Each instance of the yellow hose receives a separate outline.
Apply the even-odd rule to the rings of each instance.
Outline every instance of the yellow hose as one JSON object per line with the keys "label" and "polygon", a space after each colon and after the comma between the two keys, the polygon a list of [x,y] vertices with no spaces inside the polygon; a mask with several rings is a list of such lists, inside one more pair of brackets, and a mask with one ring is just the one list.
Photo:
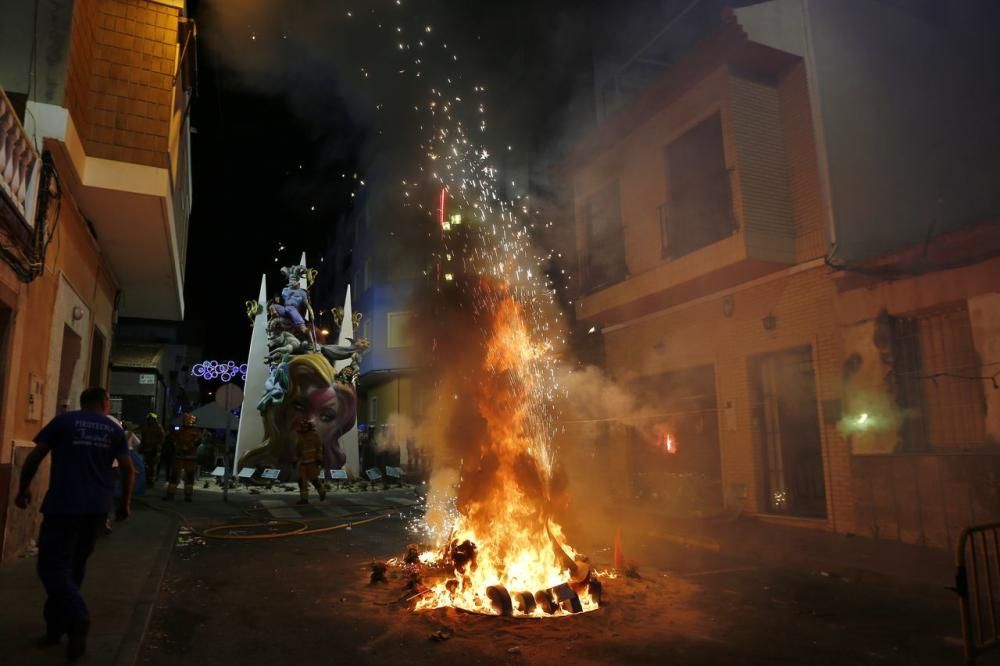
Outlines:
{"label": "yellow hose", "polygon": [[[201,537],[225,540],[259,540],[316,534],[345,528],[350,526],[361,525],[389,517],[388,515],[380,515],[374,517],[357,521],[351,521],[327,527],[310,529],[308,523],[297,521],[276,521],[264,523],[235,524],[214,526],[201,530],[189,526],[193,533]],[[258,527],[268,527],[281,524],[300,525],[298,529],[286,532],[267,534],[243,535],[217,535],[213,533],[217,531]]]}
{"label": "yellow hose", "polygon": [[[322,533],[368,523],[381,519],[390,517],[389,513],[355,521],[349,521],[336,525],[318,528],[310,528],[310,524],[304,521],[280,520],[264,522],[216,525],[201,529],[192,525],[184,515],[175,510],[155,505],[136,497],[136,501],[154,510],[172,514],[178,518],[193,535],[207,539],[226,540],[260,540],[273,539]],[[279,526],[286,525],[296,528],[284,532],[263,534],[215,534],[215,532],[230,530]],[[366,514],[370,511],[365,511],[334,517],[330,516],[316,519],[319,520],[342,519],[349,516]]]}

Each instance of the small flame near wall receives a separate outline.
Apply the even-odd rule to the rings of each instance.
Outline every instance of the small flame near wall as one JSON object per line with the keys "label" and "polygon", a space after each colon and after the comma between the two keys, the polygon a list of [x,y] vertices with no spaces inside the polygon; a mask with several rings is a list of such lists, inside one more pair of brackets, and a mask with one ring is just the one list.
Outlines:
{"label": "small flame near wall", "polygon": [[664,428],[657,428],[655,432],[655,443],[657,448],[666,454],[673,455],[677,453],[678,449],[678,444],[675,436],[668,430]]}

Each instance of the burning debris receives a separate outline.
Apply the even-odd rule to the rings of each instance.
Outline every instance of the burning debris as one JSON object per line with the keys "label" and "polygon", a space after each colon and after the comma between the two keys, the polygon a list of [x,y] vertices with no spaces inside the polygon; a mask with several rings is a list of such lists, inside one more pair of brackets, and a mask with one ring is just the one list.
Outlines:
{"label": "burning debris", "polygon": [[[418,545],[409,545],[402,560],[394,558],[385,563],[379,562],[371,564],[371,583],[386,582],[386,570],[391,566],[401,568],[407,581],[406,588],[417,592],[406,600],[417,599],[417,609],[444,606],[452,606],[477,613],[507,616],[540,617],[581,613],[599,608],[604,587],[597,576],[616,577],[610,572],[597,572],[585,561],[573,562],[566,581],[540,589],[511,590],[501,582],[489,585],[480,591],[474,588],[475,573],[478,569],[476,545],[467,539],[460,543],[453,540],[448,546],[442,560],[432,559],[433,551],[418,552]],[[427,604],[427,598],[440,600],[444,597],[449,603]],[[462,603],[467,597],[472,600],[471,606]]]}

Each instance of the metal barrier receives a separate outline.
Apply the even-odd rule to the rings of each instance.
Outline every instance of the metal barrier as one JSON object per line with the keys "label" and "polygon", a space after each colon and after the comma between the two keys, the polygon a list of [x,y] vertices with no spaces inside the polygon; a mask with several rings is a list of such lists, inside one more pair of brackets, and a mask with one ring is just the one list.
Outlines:
{"label": "metal barrier", "polygon": [[1000,646],[1000,609],[997,604],[1000,600],[1000,522],[966,528],[960,536],[956,554],[956,580],[954,590],[959,596],[965,659],[967,664],[974,664],[978,656]]}

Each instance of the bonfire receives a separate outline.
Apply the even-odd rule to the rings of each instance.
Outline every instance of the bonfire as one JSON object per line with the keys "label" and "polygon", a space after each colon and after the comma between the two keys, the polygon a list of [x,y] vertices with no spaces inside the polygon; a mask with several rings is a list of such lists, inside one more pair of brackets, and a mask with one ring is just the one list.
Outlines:
{"label": "bonfire", "polygon": [[430,609],[448,606],[485,614],[543,617],[592,611],[600,604],[601,586],[585,558],[568,545],[562,529],[550,513],[550,482],[552,475],[551,430],[550,415],[538,407],[551,393],[547,346],[533,340],[522,308],[506,290],[491,300],[476,393],[476,405],[486,425],[477,460],[463,464],[457,500],[457,515],[447,537],[434,548],[407,559],[419,559],[423,582],[416,600],[416,609]]}

